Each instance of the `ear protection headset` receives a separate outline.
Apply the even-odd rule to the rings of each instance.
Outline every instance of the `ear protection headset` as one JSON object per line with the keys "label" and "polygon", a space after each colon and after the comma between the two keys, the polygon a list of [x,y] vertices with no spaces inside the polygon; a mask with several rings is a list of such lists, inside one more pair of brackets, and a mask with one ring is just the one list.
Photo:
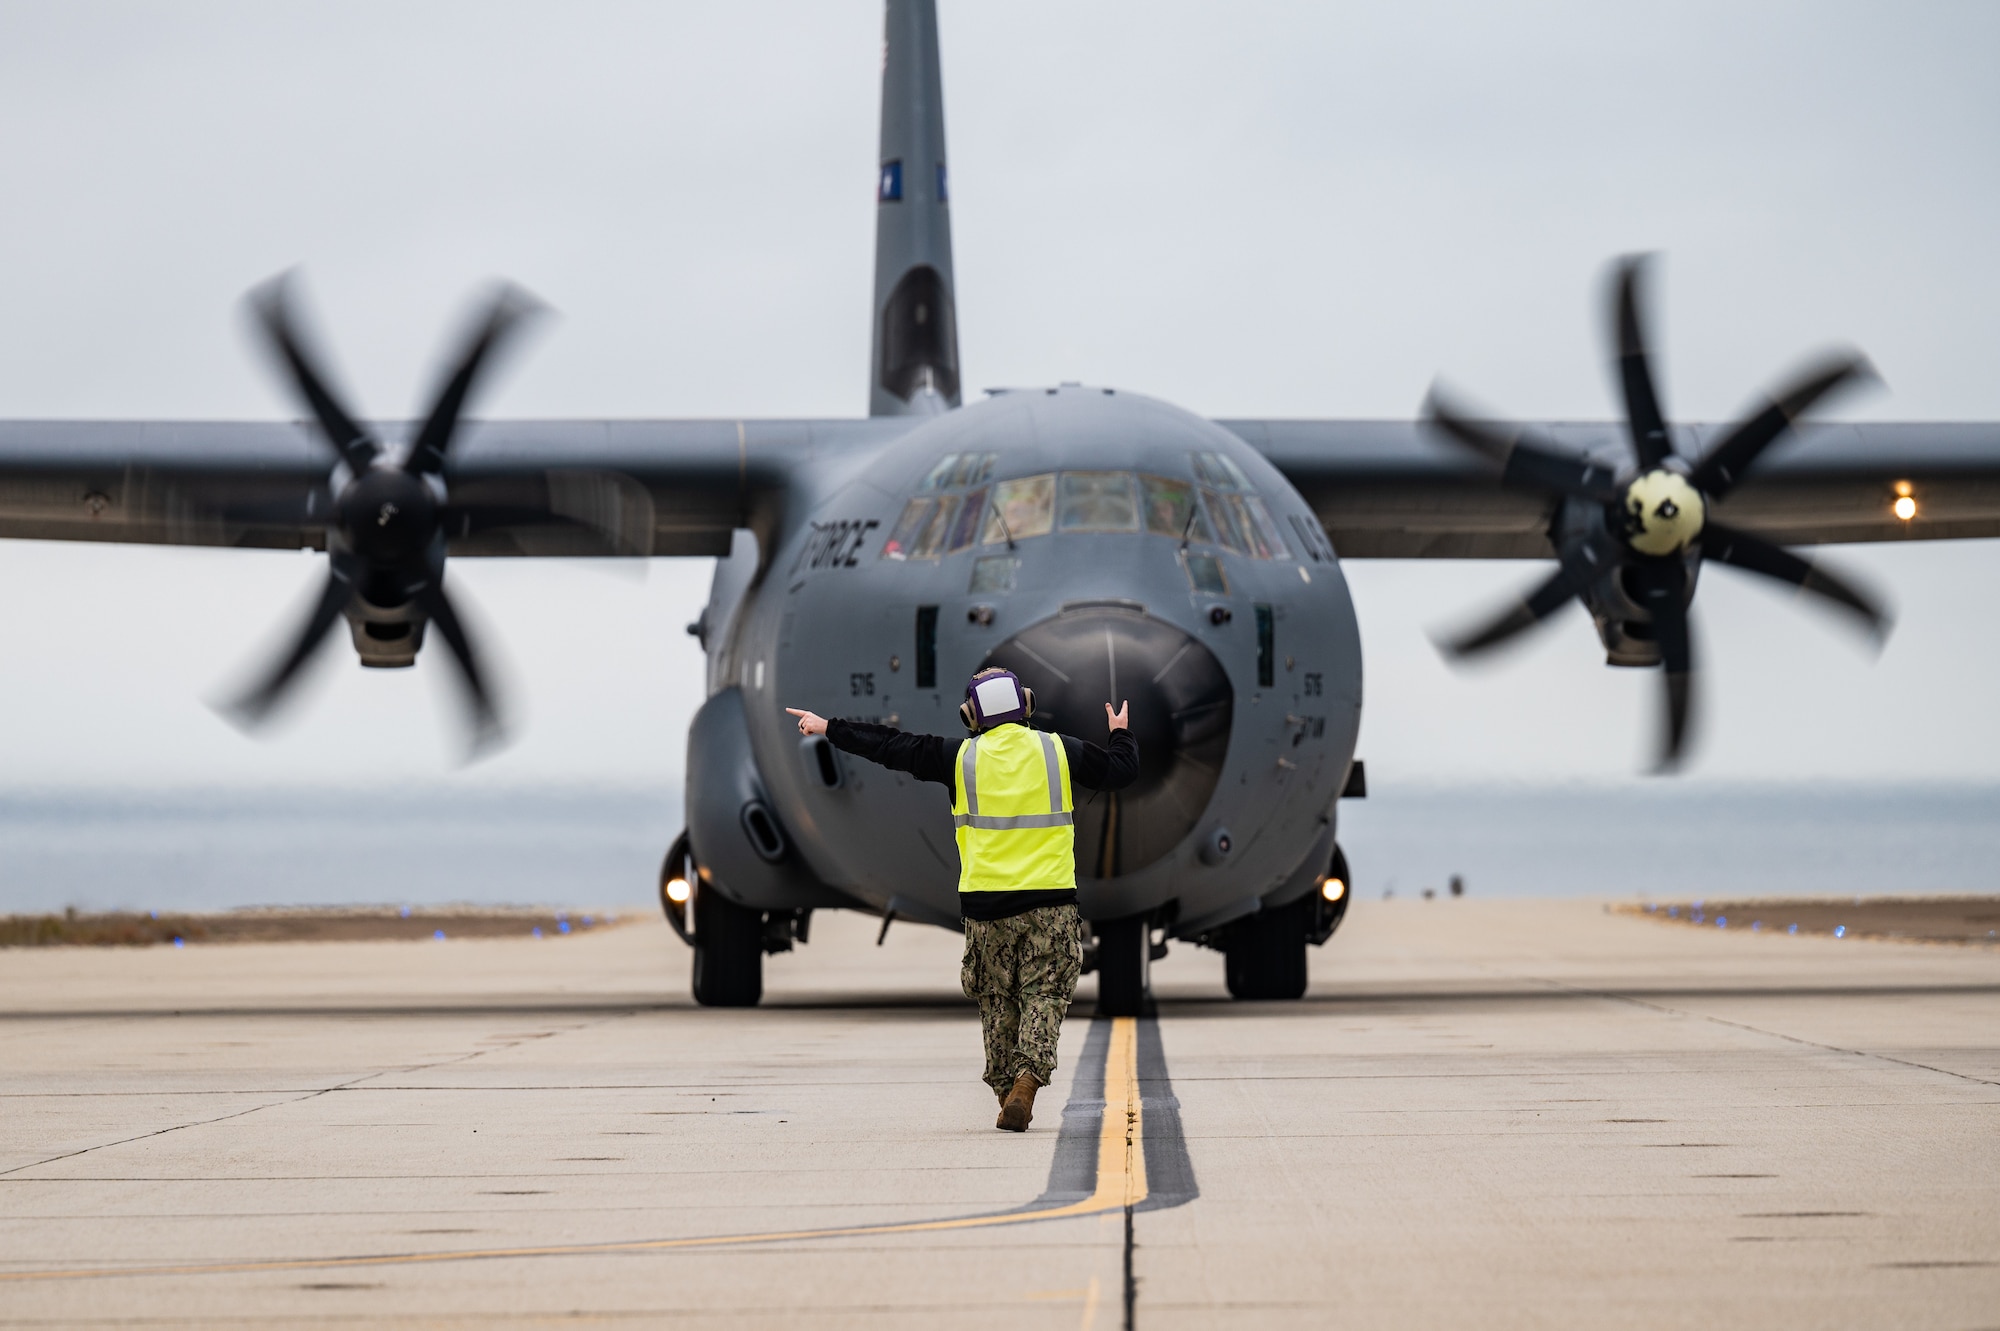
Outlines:
{"label": "ear protection headset", "polygon": [[989,667],[975,674],[967,685],[965,701],[959,706],[959,716],[967,730],[976,734],[993,725],[1011,721],[1025,722],[1033,716],[1035,708],[1033,691],[1023,685],[1011,671]]}

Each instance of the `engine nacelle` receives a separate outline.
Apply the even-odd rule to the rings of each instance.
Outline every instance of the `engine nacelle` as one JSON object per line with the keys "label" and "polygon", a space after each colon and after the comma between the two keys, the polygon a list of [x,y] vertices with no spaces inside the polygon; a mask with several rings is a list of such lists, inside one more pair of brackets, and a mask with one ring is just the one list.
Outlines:
{"label": "engine nacelle", "polygon": [[[1563,500],[1551,525],[1550,539],[1564,563],[1581,557],[1604,571],[1579,593],[1605,649],[1609,666],[1646,667],[1660,665],[1661,657],[1650,614],[1622,579],[1631,566],[1621,563],[1617,548],[1621,538],[1607,529],[1608,515],[1604,506],[1575,500]],[[1698,547],[1691,547],[1680,556],[1687,568],[1684,605],[1692,601],[1701,561]]]}

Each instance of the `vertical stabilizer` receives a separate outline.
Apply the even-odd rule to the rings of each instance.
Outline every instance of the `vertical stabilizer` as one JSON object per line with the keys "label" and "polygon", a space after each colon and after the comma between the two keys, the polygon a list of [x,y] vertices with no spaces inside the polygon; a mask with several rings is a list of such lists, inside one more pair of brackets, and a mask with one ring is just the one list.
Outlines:
{"label": "vertical stabilizer", "polygon": [[887,0],[880,141],[870,414],[876,416],[927,413],[958,406],[961,400],[941,83],[935,0]]}

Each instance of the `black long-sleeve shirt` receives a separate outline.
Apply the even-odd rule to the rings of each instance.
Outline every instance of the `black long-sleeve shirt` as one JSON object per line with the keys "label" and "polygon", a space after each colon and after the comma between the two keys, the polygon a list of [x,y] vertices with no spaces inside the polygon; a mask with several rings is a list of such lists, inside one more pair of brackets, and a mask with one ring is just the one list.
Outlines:
{"label": "black long-sleeve shirt", "polygon": [[[955,791],[956,755],[961,741],[937,736],[907,733],[890,726],[834,718],[828,721],[827,738],[838,748],[878,764]],[[1109,792],[1123,789],[1137,778],[1139,767],[1138,746],[1129,729],[1112,731],[1108,748],[1067,735],[1055,735],[1065,748],[1072,785]],[[967,919],[989,920],[1005,918],[1039,907],[1075,903],[1074,889],[960,893],[960,912]]]}

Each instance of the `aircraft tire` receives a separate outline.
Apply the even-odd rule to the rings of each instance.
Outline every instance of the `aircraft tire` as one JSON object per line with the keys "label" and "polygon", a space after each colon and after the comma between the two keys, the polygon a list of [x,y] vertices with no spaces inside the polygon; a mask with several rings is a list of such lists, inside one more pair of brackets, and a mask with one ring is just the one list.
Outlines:
{"label": "aircraft tire", "polygon": [[1143,1016],[1148,998],[1150,951],[1146,916],[1131,916],[1096,923],[1098,992],[1097,1014],[1101,1016]]}
{"label": "aircraft tire", "polygon": [[761,983],[763,922],[762,913],[730,902],[712,888],[698,891],[695,900],[695,929],[692,991],[697,1004],[710,1007],[753,1007],[761,1000]]}
{"label": "aircraft tire", "polygon": [[1225,943],[1226,985],[1232,997],[1241,1000],[1296,1000],[1302,998],[1307,988],[1307,927],[1313,902],[1310,895],[1283,906],[1269,908],[1236,924]]}

